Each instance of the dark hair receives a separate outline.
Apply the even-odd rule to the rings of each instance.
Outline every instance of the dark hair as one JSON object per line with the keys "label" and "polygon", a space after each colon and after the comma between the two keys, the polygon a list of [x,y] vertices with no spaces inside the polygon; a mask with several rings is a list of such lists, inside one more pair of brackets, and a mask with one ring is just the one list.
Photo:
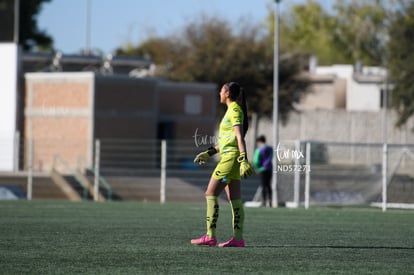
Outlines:
{"label": "dark hair", "polygon": [[241,108],[242,108],[243,114],[243,136],[244,138],[248,130],[248,123],[247,108],[244,90],[237,82],[230,82],[225,84],[227,85],[229,92],[229,96],[232,101],[236,101]]}
{"label": "dark hair", "polygon": [[263,135],[259,136],[256,140],[258,142],[266,143],[266,137]]}

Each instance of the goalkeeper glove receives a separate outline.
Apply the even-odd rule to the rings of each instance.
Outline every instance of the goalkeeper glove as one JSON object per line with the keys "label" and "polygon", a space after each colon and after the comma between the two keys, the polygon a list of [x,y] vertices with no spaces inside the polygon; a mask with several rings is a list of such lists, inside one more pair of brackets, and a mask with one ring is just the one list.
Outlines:
{"label": "goalkeeper glove", "polygon": [[194,163],[201,165],[204,165],[206,162],[210,157],[211,156],[217,153],[217,150],[213,147],[209,147],[207,151],[202,152],[197,155],[194,160]]}
{"label": "goalkeeper glove", "polygon": [[241,152],[239,158],[238,156],[237,160],[240,164],[240,175],[245,178],[246,178],[254,174],[255,174],[255,172],[253,168],[247,160],[246,152]]}

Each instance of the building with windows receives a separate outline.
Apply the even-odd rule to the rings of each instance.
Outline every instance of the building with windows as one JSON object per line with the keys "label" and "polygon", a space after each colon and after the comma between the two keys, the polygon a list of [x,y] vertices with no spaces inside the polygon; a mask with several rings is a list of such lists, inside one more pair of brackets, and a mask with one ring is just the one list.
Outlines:
{"label": "building with windows", "polygon": [[34,158],[33,162],[37,170],[46,170],[50,168],[55,154],[59,154],[60,157],[74,167],[81,157],[89,164],[92,163],[94,143],[96,139],[123,139],[127,140],[152,139],[191,139],[197,129],[203,133],[213,133],[215,124],[216,102],[216,85],[212,84],[188,83],[177,83],[151,78],[135,78],[119,75],[101,75],[90,72],[61,72],[59,73],[29,73],[25,74],[26,90],[24,128],[24,139],[33,142]]}
{"label": "building with windows", "polygon": [[379,111],[383,106],[383,97],[386,84],[386,69],[379,67],[363,67],[357,68],[351,65],[333,65],[331,66],[320,66],[316,68],[308,74],[312,84],[312,91],[304,96],[298,108],[302,110],[317,110],[315,109],[328,110],[341,109],[349,111]]}

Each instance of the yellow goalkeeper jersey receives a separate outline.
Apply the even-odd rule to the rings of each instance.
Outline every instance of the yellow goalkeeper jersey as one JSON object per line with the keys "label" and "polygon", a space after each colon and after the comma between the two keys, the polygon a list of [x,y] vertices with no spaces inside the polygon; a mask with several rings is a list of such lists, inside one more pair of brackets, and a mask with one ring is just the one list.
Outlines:
{"label": "yellow goalkeeper jersey", "polygon": [[235,151],[239,151],[237,139],[236,134],[235,136],[234,126],[238,125],[243,126],[243,112],[240,106],[236,102],[232,102],[229,106],[220,124],[219,129],[218,142],[220,153]]}

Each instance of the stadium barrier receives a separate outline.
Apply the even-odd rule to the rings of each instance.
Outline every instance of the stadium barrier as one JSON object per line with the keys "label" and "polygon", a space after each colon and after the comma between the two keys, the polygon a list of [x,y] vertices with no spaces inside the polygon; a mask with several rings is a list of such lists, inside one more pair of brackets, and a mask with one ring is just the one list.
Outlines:
{"label": "stadium barrier", "polygon": [[[27,183],[25,189],[28,200],[33,198],[34,188],[40,188],[33,182],[34,176],[40,174],[49,175],[53,167],[65,176],[74,175],[76,170],[90,179],[93,187],[87,186],[91,199],[97,200],[105,193],[106,199],[122,198],[128,200],[177,201],[194,201],[194,197],[203,202],[203,193],[218,157],[216,156],[203,167],[196,166],[192,161],[196,154],[210,146],[197,144],[192,140],[146,140],[104,139],[91,141],[56,139],[41,139],[39,140],[21,140],[15,143],[15,169],[6,174],[27,175]],[[275,158],[279,158],[274,175],[278,177],[277,193],[279,201],[293,207],[323,205],[378,205],[385,207],[396,204],[402,206],[414,204],[414,144],[404,144],[356,143],[323,142],[319,141],[300,141],[281,141],[279,147],[275,149]],[[244,201],[260,201],[259,175],[243,180],[242,197]],[[57,154],[63,161],[55,162]],[[0,171],[0,175],[7,173]]]}
{"label": "stadium barrier", "polygon": [[[351,143],[337,142],[301,141],[299,147],[303,153],[300,164],[304,169],[295,172],[294,194],[303,194],[301,200],[306,209],[313,205],[368,205],[381,206],[384,211],[389,206],[411,207],[414,203],[414,144],[408,144]],[[297,196],[293,195],[294,199],[289,204],[297,207],[300,203]],[[285,150],[293,146],[285,143]],[[300,185],[296,181],[300,181],[304,184]],[[282,166],[287,163],[282,161]],[[290,159],[290,164],[294,163]]]}

